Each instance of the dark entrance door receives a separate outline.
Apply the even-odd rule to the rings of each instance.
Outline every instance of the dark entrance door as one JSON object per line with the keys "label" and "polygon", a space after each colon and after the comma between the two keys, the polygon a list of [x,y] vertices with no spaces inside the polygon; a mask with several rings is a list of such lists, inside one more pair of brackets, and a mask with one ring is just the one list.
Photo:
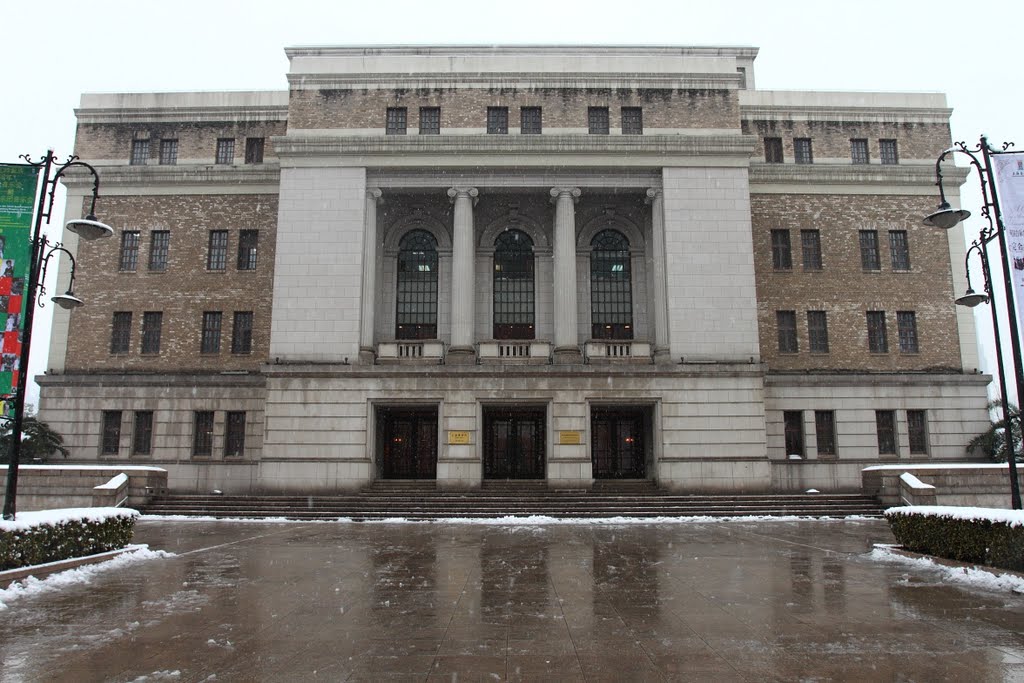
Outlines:
{"label": "dark entrance door", "polygon": [[640,408],[612,409],[592,408],[592,450],[593,474],[594,478],[613,479],[645,478],[646,453],[644,443],[644,409]]}
{"label": "dark entrance door", "polygon": [[377,412],[377,442],[381,476],[386,479],[436,479],[438,414],[436,408],[379,408]]}
{"label": "dark entrance door", "polygon": [[544,408],[489,408],[484,410],[484,479],[543,479],[545,475],[545,427],[546,417]]}

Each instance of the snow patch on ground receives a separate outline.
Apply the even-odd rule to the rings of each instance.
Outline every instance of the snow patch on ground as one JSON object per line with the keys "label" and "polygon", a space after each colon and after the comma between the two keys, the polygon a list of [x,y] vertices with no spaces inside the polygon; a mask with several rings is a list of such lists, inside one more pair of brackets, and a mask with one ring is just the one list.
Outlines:
{"label": "snow patch on ground", "polygon": [[92,507],[88,508],[70,508],[23,512],[17,513],[15,520],[0,520],[0,531],[23,531],[37,526],[58,524],[70,521],[85,521],[100,522],[113,517],[138,517],[140,513],[134,509],[106,507]]}
{"label": "snow patch on ground", "polygon": [[71,586],[89,583],[96,576],[110,570],[119,569],[152,559],[174,557],[173,553],[150,550],[146,545],[128,546],[134,550],[97,564],[84,566],[56,573],[40,580],[32,576],[15,582],[5,589],[0,589],[0,611],[7,609],[9,602],[22,598],[65,589]]}
{"label": "snow patch on ground", "polygon": [[341,517],[333,519],[310,520],[290,519],[281,517],[257,518],[163,515],[145,515],[141,518],[146,521],[258,523],[279,524],[318,524],[331,523],[388,524],[463,524],[517,526],[558,525],[621,525],[664,524],[701,524],[721,522],[820,522],[880,521],[878,518],[856,515],[841,517],[779,516],[762,515],[717,517],[713,516],[612,517],[606,518],[556,518],[544,515],[522,516],[507,516],[491,518],[441,518],[425,520],[418,520],[399,517],[368,520],[354,520],[350,517]]}
{"label": "snow patch on ground", "polygon": [[1024,526],[1024,511],[993,508],[967,507],[957,506],[901,506],[887,509],[884,514],[918,515],[925,516],[946,517],[959,520],[970,521],[976,520],[1003,523],[1012,527]]}
{"label": "snow patch on ground", "polygon": [[869,557],[873,560],[901,564],[915,569],[936,572],[941,575],[943,582],[953,582],[996,592],[1010,592],[1024,594],[1024,578],[1011,574],[999,574],[989,570],[976,567],[952,567],[940,564],[928,558],[908,557],[891,551],[892,546],[876,545]]}

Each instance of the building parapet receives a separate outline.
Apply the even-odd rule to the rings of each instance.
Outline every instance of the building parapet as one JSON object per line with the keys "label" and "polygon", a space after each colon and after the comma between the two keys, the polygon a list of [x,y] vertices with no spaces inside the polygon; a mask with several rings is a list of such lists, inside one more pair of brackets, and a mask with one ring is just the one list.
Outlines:
{"label": "building parapet", "polygon": [[98,124],[144,122],[166,122],[183,123],[237,121],[282,121],[287,120],[289,92],[282,91],[246,91],[138,93],[82,94],[79,108],[74,110],[80,124]]}

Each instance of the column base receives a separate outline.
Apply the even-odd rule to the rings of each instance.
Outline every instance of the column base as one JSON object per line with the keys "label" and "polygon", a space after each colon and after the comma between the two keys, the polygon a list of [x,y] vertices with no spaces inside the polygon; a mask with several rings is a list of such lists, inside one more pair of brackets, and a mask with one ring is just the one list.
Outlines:
{"label": "column base", "polygon": [[452,365],[469,365],[476,364],[477,361],[475,349],[471,346],[452,346],[447,349],[445,363]]}
{"label": "column base", "polygon": [[582,354],[578,346],[564,346],[562,347],[556,347],[553,351],[553,363],[558,364],[582,364],[583,360]]}
{"label": "column base", "polygon": [[666,347],[659,347],[654,350],[653,359],[655,364],[663,365],[672,363],[673,359],[671,356],[670,349]]}
{"label": "column base", "polygon": [[359,353],[359,364],[366,365],[373,365],[376,361],[376,350],[371,347],[361,347]]}

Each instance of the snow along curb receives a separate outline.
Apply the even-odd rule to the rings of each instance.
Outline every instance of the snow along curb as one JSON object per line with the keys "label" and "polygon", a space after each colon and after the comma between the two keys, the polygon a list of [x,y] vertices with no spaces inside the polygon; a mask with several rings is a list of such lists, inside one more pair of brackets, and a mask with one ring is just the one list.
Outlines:
{"label": "snow along curb", "polygon": [[44,564],[18,568],[0,572],[0,589],[7,588],[14,582],[30,576],[42,578],[58,572],[83,566],[107,561],[125,553],[137,551],[143,546],[131,545],[123,548],[92,555],[67,559]]}
{"label": "snow along curb", "polygon": [[869,556],[872,560],[893,561],[922,568],[939,570],[945,578],[960,583],[964,583],[993,590],[1008,590],[1013,593],[1024,594],[1024,573],[1012,570],[962,562],[955,560],[910,551],[898,546],[877,543]]}

